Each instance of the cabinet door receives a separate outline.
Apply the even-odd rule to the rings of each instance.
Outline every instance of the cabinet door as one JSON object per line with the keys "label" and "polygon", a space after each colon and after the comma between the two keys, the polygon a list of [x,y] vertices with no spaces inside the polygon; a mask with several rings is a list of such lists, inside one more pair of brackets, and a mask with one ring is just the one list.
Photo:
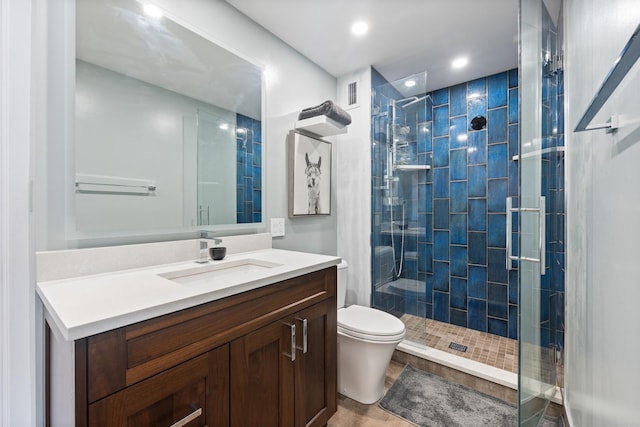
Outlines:
{"label": "cabinet door", "polygon": [[292,322],[277,321],[231,342],[231,422],[232,426],[253,427],[290,427],[294,425],[294,362],[291,355],[292,347],[295,355],[295,341],[292,342]]}
{"label": "cabinet door", "polygon": [[221,427],[229,425],[229,346],[225,345],[167,370],[94,403],[89,406],[89,426],[167,426],[194,427],[198,426]]}
{"label": "cabinet door", "polygon": [[[331,298],[297,313],[295,317],[297,334],[298,352],[295,363],[295,404],[296,426],[324,426],[336,410],[337,365],[336,361],[337,331],[336,308],[335,299]],[[304,329],[306,322],[306,344]]]}

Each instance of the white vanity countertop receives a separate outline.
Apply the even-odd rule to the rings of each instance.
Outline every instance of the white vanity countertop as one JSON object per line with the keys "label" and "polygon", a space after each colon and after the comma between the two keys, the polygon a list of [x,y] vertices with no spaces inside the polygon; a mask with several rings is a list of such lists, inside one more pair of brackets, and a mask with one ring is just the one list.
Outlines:
{"label": "white vanity countertop", "polygon": [[[338,257],[275,249],[267,249],[230,255],[221,261],[212,261],[208,264],[198,264],[193,261],[176,263],[44,282],[37,282],[37,292],[45,307],[47,320],[67,340],[75,340],[219,299],[309,273],[339,264],[342,259]],[[279,264],[268,268],[258,267],[235,273],[231,269],[212,280],[183,284],[160,275],[175,276],[184,270],[212,268],[216,269],[245,262],[252,259],[258,263]]]}

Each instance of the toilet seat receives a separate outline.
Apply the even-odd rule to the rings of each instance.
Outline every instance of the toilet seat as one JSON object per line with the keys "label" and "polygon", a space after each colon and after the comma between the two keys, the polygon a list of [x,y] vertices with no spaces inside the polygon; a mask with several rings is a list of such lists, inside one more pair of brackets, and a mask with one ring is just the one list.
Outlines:
{"label": "toilet seat", "polygon": [[386,342],[401,341],[405,335],[405,326],[400,320],[392,315],[377,309],[355,305],[338,310],[338,332],[355,338],[379,342]]}

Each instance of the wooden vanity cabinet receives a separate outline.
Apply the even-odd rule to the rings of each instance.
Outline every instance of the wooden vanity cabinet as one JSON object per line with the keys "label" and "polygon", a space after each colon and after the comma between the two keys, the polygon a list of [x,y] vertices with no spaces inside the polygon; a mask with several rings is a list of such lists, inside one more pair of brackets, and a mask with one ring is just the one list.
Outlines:
{"label": "wooden vanity cabinet", "polygon": [[336,267],[326,269],[184,310],[75,341],[75,390],[76,426],[228,426],[324,426],[336,409],[337,352]]}

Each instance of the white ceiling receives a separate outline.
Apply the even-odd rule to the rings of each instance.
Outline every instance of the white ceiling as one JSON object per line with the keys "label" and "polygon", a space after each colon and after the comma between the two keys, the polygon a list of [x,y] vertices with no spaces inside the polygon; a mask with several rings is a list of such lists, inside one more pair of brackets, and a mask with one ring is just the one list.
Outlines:
{"label": "white ceiling", "polygon": [[[428,91],[517,67],[518,63],[517,33],[518,29],[518,0],[225,0],[334,76],[338,77],[372,65],[388,80],[392,81],[427,70]],[[369,32],[363,37],[353,36],[349,29],[355,20],[363,20],[369,23]],[[460,56],[467,56],[470,64],[462,70],[451,70],[451,60]]]}

